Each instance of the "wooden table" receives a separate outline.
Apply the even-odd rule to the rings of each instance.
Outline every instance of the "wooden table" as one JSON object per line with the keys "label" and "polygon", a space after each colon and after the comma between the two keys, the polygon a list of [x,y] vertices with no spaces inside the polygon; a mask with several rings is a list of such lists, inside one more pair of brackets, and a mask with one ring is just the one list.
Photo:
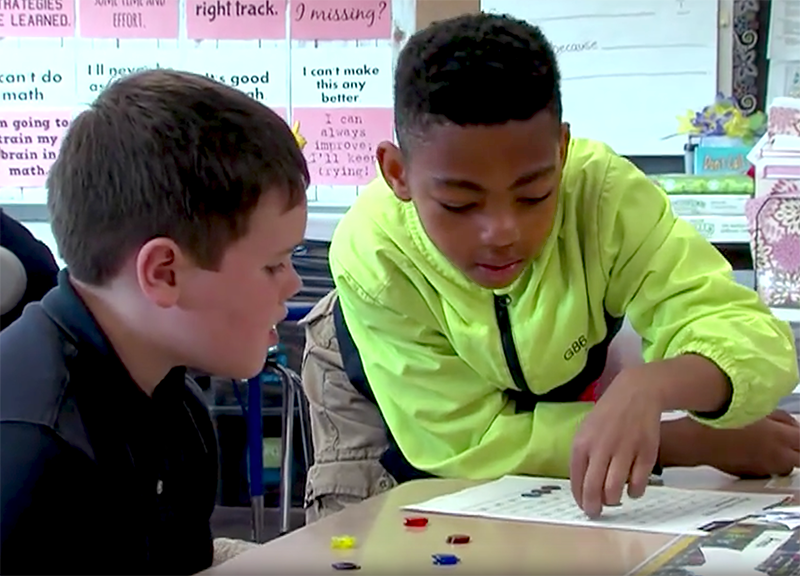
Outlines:
{"label": "wooden table", "polygon": [[[440,574],[444,571],[462,574],[626,574],[676,538],[668,535],[433,515],[427,528],[417,531],[403,527],[404,512],[399,507],[472,486],[477,482],[433,479],[411,482],[249,551],[204,573],[209,575],[280,574],[333,574],[332,562],[352,561],[361,565],[360,574]],[[675,487],[787,493],[799,495],[795,488],[766,488],[766,481],[740,481],[709,468],[667,470],[664,477],[666,485]],[[445,541],[448,534],[465,533],[472,537],[472,543],[456,548],[462,563],[455,566],[439,567],[431,565],[431,554],[455,552]],[[358,538],[358,549],[345,551],[331,550],[331,537],[345,534]]]}

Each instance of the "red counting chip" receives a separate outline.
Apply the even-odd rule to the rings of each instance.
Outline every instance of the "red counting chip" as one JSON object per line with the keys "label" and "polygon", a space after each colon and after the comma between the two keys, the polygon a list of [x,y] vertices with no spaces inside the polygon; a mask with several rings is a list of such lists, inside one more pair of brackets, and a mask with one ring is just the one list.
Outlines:
{"label": "red counting chip", "polygon": [[449,544],[465,544],[469,543],[471,539],[469,535],[463,534],[455,534],[447,537],[446,542]]}
{"label": "red counting chip", "polygon": [[428,523],[428,519],[424,517],[406,517],[404,520],[404,525],[407,527],[425,527]]}

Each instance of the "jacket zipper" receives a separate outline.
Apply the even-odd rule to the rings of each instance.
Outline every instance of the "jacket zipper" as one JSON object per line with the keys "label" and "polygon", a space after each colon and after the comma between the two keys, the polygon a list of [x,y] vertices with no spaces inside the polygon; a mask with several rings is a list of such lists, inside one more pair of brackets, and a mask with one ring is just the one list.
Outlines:
{"label": "jacket zipper", "polygon": [[506,362],[513,380],[518,389],[522,391],[529,390],[520,362],[517,350],[514,342],[508,307],[511,302],[511,297],[507,295],[494,295],[494,301],[495,313],[500,333],[502,346]]}

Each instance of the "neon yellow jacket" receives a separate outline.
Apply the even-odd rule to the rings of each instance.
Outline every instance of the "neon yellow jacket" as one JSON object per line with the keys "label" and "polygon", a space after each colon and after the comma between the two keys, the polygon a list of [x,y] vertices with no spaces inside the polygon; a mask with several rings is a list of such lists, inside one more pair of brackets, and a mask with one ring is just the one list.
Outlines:
{"label": "neon yellow jacket", "polygon": [[[766,416],[799,381],[793,336],[787,325],[773,317],[754,292],[736,283],[726,260],[688,224],[674,216],[667,196],[634,166],[602,144],[574,138],[567,157],[553,231],[540,256],[525,274],[501,293],[510,295],[510,321],[524,379],[533,393],[543,394],[575,378],[587,362],[587,350],[606,337],[606,312],[617,319],[626,315],[643,342],[647,362],[693,352],[713,360],[730,376],[734,392],[728,412],[707,424],[717,427],[738,427]],[[412,203],[398,201],[381,178],[368,185],[337,227],[330,251],[330,262],[344,317],[361,356],[366,376],[388,426],[406,458],[414,467],[438,476],[483,479],[514,473],[567,477],[570,449],[576,429],[592,406],[589,402],[539,403],[533,412],[518,412],[504,390],[516,388],[502,345],[492,291],[475,285],[446,260],[426,236]]]}

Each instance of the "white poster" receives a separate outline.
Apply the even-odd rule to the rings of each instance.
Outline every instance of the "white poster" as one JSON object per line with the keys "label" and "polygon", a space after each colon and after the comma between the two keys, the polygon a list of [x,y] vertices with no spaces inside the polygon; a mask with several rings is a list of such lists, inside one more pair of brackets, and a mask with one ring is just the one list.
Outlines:
{"label": "white poster", "polygon": [[770,60],[785,61],[800,61],[800,0],[771,0],[770,11],[770,18],[768,38],[768,51],[767,55]]}
{"label": "white poster", "polygon": [[717,88],[718,4],[715,0],[575,0],[552,2],[509,0],[482,0],[481,6],[484,11],[510,14],[539,26],[556,50],[561,73],[564,120],[570,123],[573,135],[605,141],[619,153],[629,155],[683,154],[684,138],[663,139],[676,132],[679,116],[713,102]]}
{"label": "white poster", "polygon": [[41,57],[37,57],[28,50],[18,49],[10,49],[4,47],[0,49],[0,107],[5,110],[25,110],[43,108],[68,108],[75,105],[76,80],[75,75],[75,53],[72,49],[61,48],[49,50]]}
{"label": "white poster", "polygon": [[390,46],[372,46],[370,47],[331,47],[323,49],[305,48],[293,48],[291,54],[292,107],[334,107],[339,108],[392,107],[392,51]]}
{"label": "white poster", "polygon": [[242,91],[262,103],[276,109],[285,109],[288,105],[288,84],[287,53],[285,49],[271,48],[219,49],[213,47],[182,50],[181,55],[180,69],[204,75]]}
{"label": "white poster", "polygon": [[77,62],[77,104],[82,107],[90,105],[110,82],[130,74],[150,69],[163,68],[180,68],[180,52],[175,49],[158,49],[144,50],[132,48],[122,48],[103,50],[85,48],[78,51]]}

